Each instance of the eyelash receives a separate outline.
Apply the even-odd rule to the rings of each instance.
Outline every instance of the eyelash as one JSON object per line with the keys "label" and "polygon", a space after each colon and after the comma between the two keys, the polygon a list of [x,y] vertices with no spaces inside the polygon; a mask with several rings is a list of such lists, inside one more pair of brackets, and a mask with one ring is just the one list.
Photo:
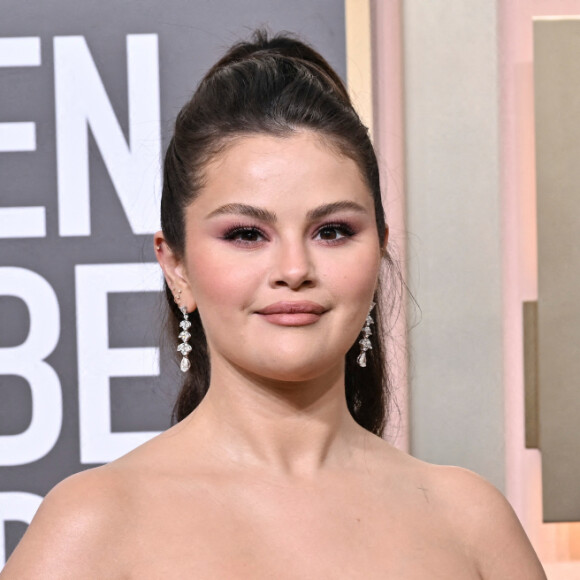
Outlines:
{"label": "eyelash", "polygon": [[326,230],[335,230],[340,233],[342,237],[335,240],[326,240],[326,242],[331,244],[336,243],[340,243],[340,240],[354,236],[355,232],[352,227],[348,224],[344,222],[333,222],[322,225],[317,231],[317,235]]}
{"label": "eyelash", "polygon": [[[240,245],[252,245],[263,240],[249,240],[235,239],[240,235],[246,233],[253,233],[258,235],[267,240],[267,235],[257,227],[243,224],[236,224],[226,231],[222,238],[227,241],[231,241]],[[342,243],[341,240],[354,236],[355,232],[351,226],[344,222],[333,222],[324,224],[317,229],[316,234],[317,235],[326,230],[335,230],[342,236],[334,240],[321,240],[329,245],[333,245],[338,243]]]}
{"label": "eyelash", "polygon": [[262,237],[267,239],[266,234],[258,228],[254,226],[245,225],[241,224],[236,224],[226,231],[223,236],[223,240],[235,242],[242,245],[250,245],[255,243],[259,240],[252,241],[246,240],[236,239],[236,235],[237,236],[244,233],[256,233]]}

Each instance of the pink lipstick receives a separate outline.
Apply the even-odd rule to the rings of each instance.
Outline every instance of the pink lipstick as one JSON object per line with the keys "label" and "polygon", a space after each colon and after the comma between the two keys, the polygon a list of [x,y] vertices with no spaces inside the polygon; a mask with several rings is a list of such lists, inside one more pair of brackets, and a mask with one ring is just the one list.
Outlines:
{"label": "pink lipstick", "polygon": [[323,306],[317,303],[309,301],[282,301],[270,305],[256,312],[269,322],[275,324],[283,326],[303,326],[312,324],[318,321],[322,315],[326,310]]}

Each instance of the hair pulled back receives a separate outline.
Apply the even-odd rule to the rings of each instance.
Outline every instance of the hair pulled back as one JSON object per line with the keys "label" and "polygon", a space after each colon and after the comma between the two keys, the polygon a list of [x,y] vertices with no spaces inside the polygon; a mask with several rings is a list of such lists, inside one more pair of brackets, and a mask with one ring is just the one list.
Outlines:
{"label": "hair pulled back", "polygon": [[[243,135],[264,134],[284,137],[305,129],[317,132],[329,145],[356,162],[373,196],[379,244],[383,243],[386,227],[381,197],[377,160],[367,130],[355,111],[343,83],[324,58],[308,45],[286,33],[269,38],[265,31],[256,31],[251,42],[236,43],[205,75],[194,94],[178,114],[173,135],[165,155],[161,207],[161,223],[166,242],[179,259],[183,257],[185,238],[185,208],[196,198],[204,184],[204,170],[208,163],[234,139]],[[380,286],[375,295],[375,330],[371,337],[372,349],[365,369],[356,364],[359,348],[358,339],[346,354],[345,387],[348,407],[353,417],[361,426],[378,435],[384,431],[389,400],[390,382],[386,367],[381,314]],[[195,409],[208,391],[210,376],[210,364],[206,339],[198,310],[191,314],[191,367],[186,375],[173,412],[174,420],[180,421]],[[165,292],[170,311],[169,330],[173,339],[179,332],[179,322],[182,316],[166,283]],[[393,264],[388,254],[384,257],[388,265]]]}

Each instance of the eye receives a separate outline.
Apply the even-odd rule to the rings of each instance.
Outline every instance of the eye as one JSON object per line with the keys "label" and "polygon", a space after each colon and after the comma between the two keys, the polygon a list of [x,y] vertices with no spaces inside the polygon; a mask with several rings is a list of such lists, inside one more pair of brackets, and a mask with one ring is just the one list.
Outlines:
{"label": "eye", "polygon": [[316,237],[324,241],[332,242],[353,236],[354,232],[348,224],[342,223],[334,223],[330,224],[326,224],[317,230]]}
{"label": "eye", "polygon": [[235,226],[229,230],[224,234],[223,239],[245,245],[254,244],[265,240],[265,235],[257,228],[250,226]]}

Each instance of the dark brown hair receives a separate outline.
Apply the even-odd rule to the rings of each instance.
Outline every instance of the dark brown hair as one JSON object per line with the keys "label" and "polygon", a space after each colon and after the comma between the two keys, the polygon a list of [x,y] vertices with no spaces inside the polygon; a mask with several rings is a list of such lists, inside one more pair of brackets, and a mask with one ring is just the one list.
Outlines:
{"label": "dark brown hair", "polygon": [[[308,45],[286,32],[270,38],[264,31],[256,31],[251,41],[236,44],[205,75],[194,94],[177,116],[174,133],[165,155],[161,207],[161,223],[166,242],[179,258],[183,257],[185,236],[184,210],[198,195],[204,183],[204,167],[233,139],[243,135],[260,134],[288,136],[298,130],[306,129],[317,133],[333,147],[356,162],[373,196],[379,245],[383,243],[386,229],[385,217],[381,199],[378,164],[368,132],[355,111],[342,81],[324,58]],[[373,313],[375,325],[371,339],[372,351],[367,353],[367,368],[361,368],[356,361],[360,348],[357,340],[346,354],[345,385],[347,403],[352,416],[361,426],[380,436],[385,428],[390,390],[390,379],[386,368],[380,285],[375,296],[376,307]],[[174,421],[180,421],[195,409],[208,391],[210,376],[210,364],[205,335],[199,314],[196,310],[191,315],[191,368],[187,373],[174,408]],[[183,318],[166,284],[165,291],[170,311],[170,329],[172,340],[179,332],[178,323]],[[388,270],[394,264],[387,253],[384,260]]]}

